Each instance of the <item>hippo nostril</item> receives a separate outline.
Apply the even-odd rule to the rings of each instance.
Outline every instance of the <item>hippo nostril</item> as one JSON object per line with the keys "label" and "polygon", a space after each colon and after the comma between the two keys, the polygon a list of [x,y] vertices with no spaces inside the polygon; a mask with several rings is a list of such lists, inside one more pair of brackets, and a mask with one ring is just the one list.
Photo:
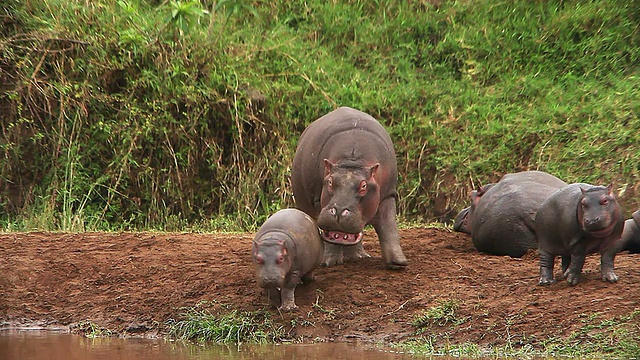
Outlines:
{"label": "hippo nostril", "polygon": [[334,216],[335,216],[337,212],[335,207],[331,208],[330,207],[329,213]]}
{"label": "hippo nostril", "polygon": [[349,215],[350,211],[347,209],[346,209],[341,212],[341,216],[343,216],[344,217]]}

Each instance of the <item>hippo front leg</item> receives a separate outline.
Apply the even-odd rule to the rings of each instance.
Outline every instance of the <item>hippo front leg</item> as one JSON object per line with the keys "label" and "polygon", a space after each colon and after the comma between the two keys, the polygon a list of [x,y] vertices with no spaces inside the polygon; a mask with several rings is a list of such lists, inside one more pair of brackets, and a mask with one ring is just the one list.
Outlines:
{"label": "hippo front leg", "polygon": [[381,202],[378,209],[377,220],[373,224],[379,239],[382,252],[383,260],[388,268],[394,268],[407,266],[408,262],[401,248],[400,243],[399,234],[396,221],[396,201],[394,197],[389,197]]}
{"label": "hippo front leg", "polygon": [[540,274],[539,285],[549,285],[553,283],[553,271],[555,256],[552,254],[542,250],[539,251],[540,255],[539,257],[540,265]]}
{"label": "hippo front leg", "polygon": [[281,302],[281,291],[277,288],[267,288],[267,293],[270,303],[271,306],[276,308],[280,306]]}
{"label": "hippo front leg", "polygon": [[564,273],[567,282],[570,286],[574,286],[578,284],[585,260],[585,255],[582,253],[572,253],[571,256],[571,260],[570,264],[568,268]]}
{"label": "hippo front leg", "polygon": [[601,272],[602,280],[607,282],[614,283],[618,281],[619,277],[615,274],[614,269],[614,260],[616,253],[615,248],[614,250],[602,253],[601,256]]}
{"label": "hippo front leg", "polygon": [[334,266],[336,265],[340,265],[344,263],[344,259],[343,250],[344,246],[333,244],[325,242],[324,247],[324,257],[321,266],[328,267]]}
{"label": "hippo front leg", "polygon": [[285,312],[295,310],[298,308],[295,303],[294,292],[295,294],[295,285],[291,286],[286,286],[281,289],[281,305],[278,309]]}
{"label": "hippo front leg", "polygon": [[364,250],[363,246],[363,242],[359,242],[358,244],[351,246],[344,246],[343,249],[344,260],[346,261],[351,260],[355,260],[364,258],[368,258],[371,256]]}

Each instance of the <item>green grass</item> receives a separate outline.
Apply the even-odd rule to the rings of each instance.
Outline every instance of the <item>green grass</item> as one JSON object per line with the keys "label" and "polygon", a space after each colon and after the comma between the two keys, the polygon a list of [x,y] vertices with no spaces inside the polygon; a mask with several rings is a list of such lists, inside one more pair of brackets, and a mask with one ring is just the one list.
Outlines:
{"label": "green grass", "polygon": [[285,338],[286,334],[283,327],[273,322],[268,312],[245,312],[232,309],[228,309],[213,313],[203,303],[194,307],[185,309],[178,320],[172,319],[167,322],[168,334],[174,338],[199,342],[226,343],[273,343]]}
{"label": "green grass", "polygon": [[421,312],[420,314],[416,315],[412,322],[412,325],[417,328],[418,334],[423,327],[434,325],[441,326],[450,325],[457,326],[462,324],[468,319],[464,317],[460,317],[457,313],[460,303],[455,300],[440,300],[437,305]]}
{"label": "green grass", "polygon": [[453,1],[431,2],[359,1],[180,1],[150,2],[135,0],[98,2],[51,0],[4,0],[0,17],[0,77],[0,151],[5,160],[0,163],[0,228],[10,230],[175,230],[199,224],[214,232],[221,226],[235,230],[255,230],[273,211],[293,204],[289,181],[291,161],[299,135],[309,122],[342,104],[371,113],[385,125],[394,140],[400,172],[398,213],[410,223],[449,219],[468,202],[468,192],[476,185],[495,181],[504,173],[530,169],[545,170],[569,182],[614,183],[628,214],[640,205],[637,199],[640,156],[635,145],[640,142],[640,53],[639,8],[629,1]]}
{"label": "green grass", "polygon": [[[636,310],[630,314],[608,319],[601,319],[601,314],[595,313],[582,315],[582,328],[566,337],[538,339],[534,345],[528,341],[513,343],[508,339],[507,343],[501,345],[482,347],[477,344],[467,343],[459,344],[452,341],[450,334],[451,329],[463,323],[466,319],[458,317],[456,310],[459,304],[452,300],[443,300],[438,305],[424,311],[415,317],[411,324],[416,328],[414,339],[394,344],[394,346],[410,353],[431,356],[448,356],[480,358],[485,357],[534,358],[559,357],[589,359],[634,359],[640,357],[640,328],[638,320],[640,312]],[[512,338],[519,334],[510,334]]]}

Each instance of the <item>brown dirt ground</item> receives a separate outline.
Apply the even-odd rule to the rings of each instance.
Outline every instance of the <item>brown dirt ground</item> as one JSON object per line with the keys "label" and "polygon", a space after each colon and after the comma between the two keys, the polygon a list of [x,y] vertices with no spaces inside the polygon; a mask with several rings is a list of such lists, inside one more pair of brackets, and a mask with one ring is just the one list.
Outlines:
{"label": "brown dirt ground", "polygon": [[[599,256],[589,256],[584,268],[582,282],[571,288],[561,281],[549,287],[538,287],[538,256],[533,251],[521,259],[484,255],[474,249],[468,235],[439,229],[414,228],[401,231],[402,246],[411,264],[404,270],[387,270],[383,266],[375,233],[371,229],[365,232],[365,248],[373,258],[315,270],[316,281],[298,287],[295,298],[300,310],[293,313],[280,314],[272,309],[275,319],[288,327],[295,321],[291,336],[303,341],[356,341],[394,342],[408,338],[414,331],[411,321],[420,311],[436,306],[443,300],[455,300],[460,304],[455,316],[465,321],[460,325],[432,325],[426,332],[445,334],[452,343],[472,342],[483,346],[528,343],[534,345],[549,337],[567,337],[584,325],[585,314],[597,313],[604,319],[627,315],[639,308],[640,264],[636,255],[621,253],[616,259],[616,270],[621,280],[615,285],[599,280]],[[79,322],[88,321],[121,335],[146,336],[163,334],[166,320],[179,318],[182,308],[194,305],[201,301],[212,301],[242,310],[252,311],[265,308],[268,300],[256,284],[250,260],[252,234],[80,233],[0,233],[0,325],[76,326]],[[559,259],[556,264],[556,278],[559,274]]]}

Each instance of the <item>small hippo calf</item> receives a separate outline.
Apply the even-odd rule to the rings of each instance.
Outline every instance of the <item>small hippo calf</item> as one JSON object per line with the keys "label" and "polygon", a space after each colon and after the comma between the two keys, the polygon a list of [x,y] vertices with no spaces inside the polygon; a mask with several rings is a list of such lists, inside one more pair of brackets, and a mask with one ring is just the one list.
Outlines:
{"label": "small hippo calf", "polygon": [[303,212],[296,209],[283,209],[272,215],[261,227],[254,238],[252,246],[252,257],[258,286],[267,290],[271,305],[285,311],[297,309],[294,298],[294,291],[299,282],[313,280],[312,271],[322,263],[324,255],[324,244],[321,238],[315,221]]}
{"label": "small hippo calf", "polygon": [[601,273],[603,281],[618,282],[618,277],[614,272],[614,260],[616,253],[620,250],[618,241],[623,231],[624,220],[621,209],[612,191],[612,187],[597,186],[581,183],[574,183],[566,186],[555,192],[546,199],[539,208],[535,218],[535,227],[538,240],[540,257],[540,285],[550,285],[553,281],[553,269],[555,256],[560,255],[562,259],[562,271],[569,285],[575,286],[579,281],[586,255],[597,252],[601,253]]}

